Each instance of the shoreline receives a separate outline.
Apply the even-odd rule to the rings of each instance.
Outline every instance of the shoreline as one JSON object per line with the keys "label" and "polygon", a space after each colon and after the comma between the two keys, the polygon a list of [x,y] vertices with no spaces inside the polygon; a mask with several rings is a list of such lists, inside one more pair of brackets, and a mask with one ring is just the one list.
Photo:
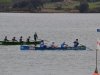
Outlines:
{"label": "shoreline", "polygon": [[57,10],[47,9],[43,9],[41,10],[36,10],[32,11],[24,10],[10,10],[8,11],[4,10],[0,10],[0,12],[4,12],[15,13],[79,13],[79,11],[77,10],[69,10],[71,11],[67,10]]}
{"label": "shoreline", "polygon": [[[5,12],[10,13],[80,13],[79,10],[59,10],[47,9],[43,9],[39,10],[36,10],[32,11],[26,10],[0,10],[0,14],[2,12],[7,13]],[[100,13],[100,12],[94,11],[89,11],[87,12],[85,13]]]}

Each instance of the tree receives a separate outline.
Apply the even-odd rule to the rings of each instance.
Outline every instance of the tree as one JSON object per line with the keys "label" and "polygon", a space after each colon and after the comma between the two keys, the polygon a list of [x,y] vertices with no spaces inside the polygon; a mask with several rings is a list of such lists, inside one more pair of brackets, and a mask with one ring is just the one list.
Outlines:
{"label": "tree", "polygon": [[18,4],[16,2],[13,6],[13,8],[17,8],[18,6]]}
{"label": "tree", "polygon": [[30,2],[33,6],[35,10],[36,9],[41,6],[43,6],[42,0],[30,0]]}
{"label": "tree", "polygon": [[28,1],[22,1],[18,3],[15,3],[13,6],[13,8],[22,8],[26,7],[29,3]]}
{"label": "tree", "polygon": [[51,0],[51,2],[60,2],[64,0],[62,0]]}
{"label": "tree", "polygon": [[89,7],[88,3],[86,2],[82,2],[84,3],[80,3],[79,7],[79,11],[82,13],[87,12]]}
{"label": "tree", "polygon": [[52,1],[50,0],[42,0],[43,5],[45,3],[50,3]]}
{"label": "tree", "polygon": [[29,3],[26,1],[22,1],[18,3],[18,7],[21,8],[26,7]]}

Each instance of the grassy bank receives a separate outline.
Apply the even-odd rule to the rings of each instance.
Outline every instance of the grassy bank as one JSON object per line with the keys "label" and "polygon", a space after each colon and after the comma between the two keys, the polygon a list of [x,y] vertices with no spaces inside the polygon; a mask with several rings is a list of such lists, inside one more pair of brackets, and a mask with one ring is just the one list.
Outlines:
{"label": "grassy bank", "polygon": [[[78,7],[80,5],[80,2],[79,1],[72,1],[72,0],[66,1],[66,2],[52,2],[52,3],[47,3],[43,5],[44,8],[41,9],[41,11],[35,11],[36,10],[32,11],[33,12],[35,11],[35,12],[44,13],[44,12],[47,12],[47,13],[52,12],[52,13],[57,12],[60,13],[60,12],[64,12],[65,13],[65,12],[79,12]],[[99,8],[100,9],[100,1],[97,2],[88,2],[89,5],[89,12],[100,12]],[[6,7],[6,4],[9,4],[9,6],[12,6],[14,3],[22,1],[22,0],[0,0],[0,3]],[[2,13],[3,11],[7,11],[8,12],[9,11],[9,12],[26,12],[27,11],[27,12],[31,12],[27,9],[27,10],[23,9],[23,8],[17,8],[17,10],[16,9],[10,10],[9,9],[4,9],[4,10],[2,9],[0,10]],[[4,3],[5,1],[6,3]],[[7,3],[7,2],[9,2]],[[95,8],[97,8],[95,9]],[[11,2],[11,3],[10,3]],[[5,4],[5,5],[4,4]],[[12,4],[12,5],[11,4]],[[55,10],[56,9],[56,10]]]}
{"label": "grassy bank", "polygon": [[0,3],[5,2],[11,2],[13,0],[0,0]]}
{"label": "grassy bank", "polygon": [[[76,7],[74,6],[79,6],[80,2],[73,2],[75,3],[71,4],[65,3],[67,4],[59,3],[60,4],[54,3],[49,3],[44,5],[45,8],[50,9],[54,9],[58,6],[60,6],[64,9],[68,8],[73,9]],[[100,1],[98,2],[88,2],[89,6],[89,9],[92,9],[100,7]]]}
{"label": "grassy bank", "polygon": [[89,8],[92,9],[100,7],[100,1],[98,2],[92,2],[87,4],[89,4]]}

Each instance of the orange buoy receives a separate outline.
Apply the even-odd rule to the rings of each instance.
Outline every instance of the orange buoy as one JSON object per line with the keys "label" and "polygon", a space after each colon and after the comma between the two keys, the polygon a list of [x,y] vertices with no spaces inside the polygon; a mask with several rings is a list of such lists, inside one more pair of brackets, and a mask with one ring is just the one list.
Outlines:
{"label": "orange buoy", "polygon": [[93,75],[99,75],[98,72],[98,70],[96,68],[95,71]]}
{"label": "orange buoy", "polygon": [[93,75],[100,75],[98,73],[94,73]]}

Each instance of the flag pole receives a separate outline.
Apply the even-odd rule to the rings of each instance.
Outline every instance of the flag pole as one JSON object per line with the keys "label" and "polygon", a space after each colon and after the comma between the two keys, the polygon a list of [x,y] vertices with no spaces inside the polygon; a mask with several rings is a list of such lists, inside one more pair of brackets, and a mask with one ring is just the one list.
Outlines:
{"label": "flag pole", "polygon": [[95,71],[93,75],[100,75],[98,74],[97,65],[97,53],[98,49],[96,49],[96,67]]}
{"label": "flag pole", "polygon": [[96,67],[95,71],[93,75],[100,75],[98,74],[97,65],[97,50],[99,49],[96,49]]}
{"label": "flag pole", "polygon": [[95,72],[98,73],[97,66],[97,48],[96,50],[96,68]]}

